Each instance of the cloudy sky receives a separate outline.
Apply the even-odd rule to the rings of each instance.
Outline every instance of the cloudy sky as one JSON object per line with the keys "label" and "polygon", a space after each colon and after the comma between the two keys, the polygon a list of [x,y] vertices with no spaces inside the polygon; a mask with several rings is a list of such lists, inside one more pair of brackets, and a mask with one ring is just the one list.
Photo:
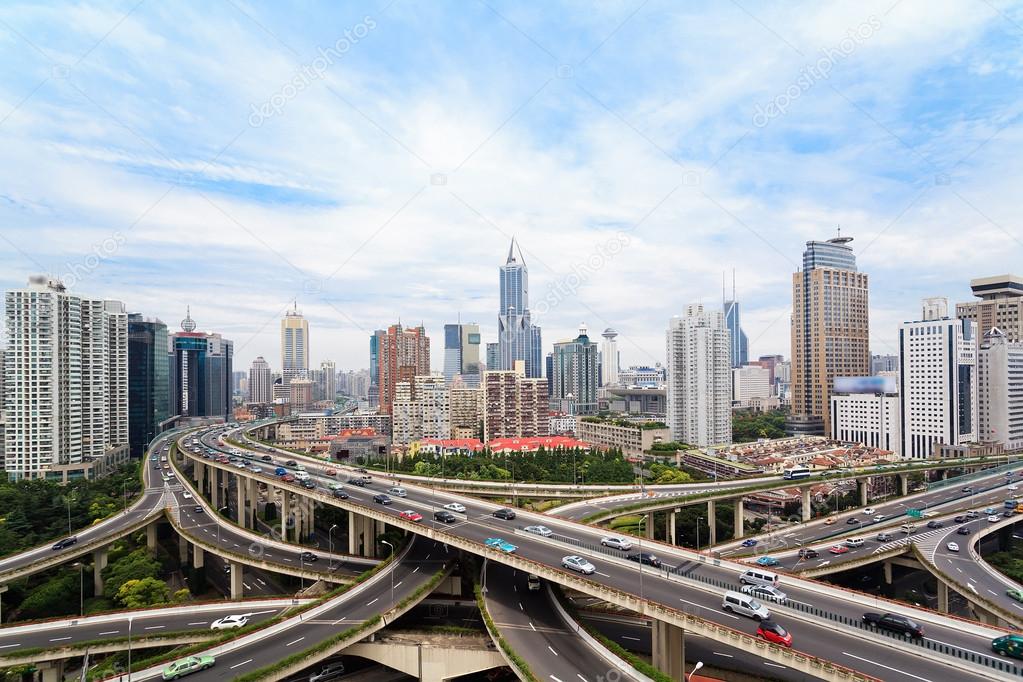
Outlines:
{"label": "cloudy sky", "polygon": [[488,341],[496,337],[497,271],[515,234],[530,266],[531,298],[547,347],[585,322],[591,329],[618,328],[624,364],[661,361],[667,320],[691,301],[720,306],[722,272],[734,270],[752,355],[789,352],[790,286],[805,240],[852,235],[861,269],[871,274],[871,334],[874,353],[892,352],[897,322],[916,317],[921,296],[967,300],[970,277],[1021,271],[1023,6],[1001,0],[884,0],[880,2],[680,2],[625,0],[530,3],[496,0],[260,3],[235,0],[171,3],[131,2],[3,3],[0,14],[0,285],[13,289],[40,271],[63,277],[78,293],[115,298],[176,328],[188,304],[201,328],[234,338],[239,368],[260,354],[279,366],[279,318],[295,299],[311,322],[313,362],[329,357],[345,368],[368,366],[368,333],[395,321],[427,324],[440,368],[443,323],[478,320]]}

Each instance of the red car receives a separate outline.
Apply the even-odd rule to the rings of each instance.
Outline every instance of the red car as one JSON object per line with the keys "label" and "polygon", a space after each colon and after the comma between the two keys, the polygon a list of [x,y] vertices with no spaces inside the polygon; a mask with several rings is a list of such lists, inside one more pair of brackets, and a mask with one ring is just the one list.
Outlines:
{"label": "red car", "polygon": [[337,474],[337,470],[333,468],[326,468],[324,473],[329,476],[334,476]]}
{"label": "red car", "polygon": [[285,474],[285,475],[281,477],[281,481],[290,483],[295,481],[296,480],[294,476],[290,474]]}
{"label": "red car", "polygon": [[830,548],[829,552],[833,554],[838,555],[846,553],[849,551],[849,548],[843,545],[835,545]]}
{"label": "red car", "polygon": [[769,642],[791,648],[793,639],[791,633],[775,622],[771,620],[764,620],[759,623],[756,635],[761,638]]}
{"label": "red car", "polygon": [[416,522],[422,521],[423,516],[417,512],[410,510],[405,510],[400,513],[399,517],[405,520]]}

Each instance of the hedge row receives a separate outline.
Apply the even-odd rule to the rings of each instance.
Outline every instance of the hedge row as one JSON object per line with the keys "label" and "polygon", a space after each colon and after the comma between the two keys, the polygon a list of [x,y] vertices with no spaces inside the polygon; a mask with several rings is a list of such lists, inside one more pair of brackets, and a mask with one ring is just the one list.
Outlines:
{"label": "hedge row", "polygon": [[475,584],[475,593],[478,607],[482,614],[487,628],[493,639],[495,639],[502,650],[512,664],[517,670],[515,671],[520,678],[533,682],[539,682],[527,664],[507,642],[498,630],[487,609],[485,603],[480,585]]}

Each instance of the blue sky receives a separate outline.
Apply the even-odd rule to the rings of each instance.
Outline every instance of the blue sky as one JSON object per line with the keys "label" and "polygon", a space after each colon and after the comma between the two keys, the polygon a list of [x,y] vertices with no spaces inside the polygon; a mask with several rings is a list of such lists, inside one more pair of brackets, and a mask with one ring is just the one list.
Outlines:
{"label": "blue sky", "polygon": [[998,0],[846,2],[483,2],[259,3],[236,0],[170,4],[134,0],[103,3],[4,3],[0,12],[0,285],[17,288],[38,271],[62,276],[80,293],[115,298],[176,328],[188,304],[201,328],[234,338],[239,368],[260,354],[279,365],[278,319],[295,298],[312,325],[312,360],[331,358],[344,368],[367,366],[367,334],[396,320],[427,324],[440,368],[443,323],[478,320],[488,341],[496,336],[497,272],[514,233],[530,267],[532,300],[548,346],[586,323],[591,330],[616,327],[625,364],[661,361],[667,320],[692,301],[719,306],[722,272],[734,268],[752,355],[789,352],[790,281],[806,240],[848,233],[871,280],[872,350],[892,353],[897,323],[917,316],[921,296],[968,300],[970,277],[1020,271],[1023,226],[1020,222],[1023,6]]}

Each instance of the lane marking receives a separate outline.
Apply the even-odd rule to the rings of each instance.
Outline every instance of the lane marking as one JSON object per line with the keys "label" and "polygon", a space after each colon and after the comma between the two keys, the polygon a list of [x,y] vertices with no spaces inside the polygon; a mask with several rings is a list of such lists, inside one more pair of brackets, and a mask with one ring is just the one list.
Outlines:
{"label": "lane marking", "polygon": [[530,620],[529,624],[531,628],[534,632],[536,632],[536,628]]}
{"label": "lane marking", "polygon": [[305,637],[303,636],[284,645],[287,647],[289,647],[305,639]]}
{"label": "lane marking", "polygon": [[186,624],[190,626],[205,625],[207,624],[207,621],[204,621],[200,622],[193,622]]}
{"label": "lane marking", "polygon": [[634,641],[641,641],[640,638],[622,635],[620,639],[624,639]]}
{"label": "lane marking", "polygon": [[108,635],[116,634],[120,631],[105,631],[107,632],[103,632],[97,633],[101,636]]}
{"label": "lane marking", "polygon": [[605,577],[610,578],[611,576],[607,574],[600,572],[596,572],[596,574]]}
{"label": "lane marking", "polygon": [[711,653],[713,653],[716,655],[729,658],[733,658],[733,655],[715,651]]}
{"label": "lane marking", "polygon": [[521,603],[520,601],[518,604],[520,611],[523,611],[524,613],[524,609]]}
{"label": "lane marking", "polygon": [[588,682],[587,678],[578,673],[577,672],[577,677],[584,682]]}
{"label": "lane marking", "polygon": [[230,667],[232,670],[236,668],[246,664],[252,662],[253,659],[248,659],[248,660],[241,662]]}
{"label": "lane marking", "polygon": [[549,644],[547,648],[551,651],[552,655],[553,654],[556,656],[558,656],[558,654]]}
{"label": "lane marking", "polygon": [[20,643],[16,644],[0,645],[0,649],[4,649],[9,648],[20,646]]}
{"label": "lane marking", "polygon": [[346,619],[347,618],[343,616],[332,624],[332,625],[336,626],[337,625]]}
{"label": "lane marking", "polygon": [[[698,608],[703,608],[708,609],[711,607],[706,607],[702,605],[680,598],[679,597],[679,601],[694,606]],[[737,620],[741,619],[739,617],[733,614],[725,612],[715,612],[719,615],[723,615]]]}
{"label": "lane marking", "polygon": [[394,585],[395,588],[400,587],[403,581],[400,581]]}
{"label": "lane marking", "polygon": [[365,605],[369,606],[375,603],[380,598],[375,598],[375,599]]}
{"label": "lane marking", "polygon": [[66,637],[55,638],[48,640],[51,642],[63,641],[72,639],[71,638],[71,636],[64,636]]}
{"label": "lane marking", "polygon": [[412,572],[413,574],[419,571],[420,569],[420,567],[416,567]]}
{"label": "lane marking", "polygon": [[764,664],[773,667],[780,668],[784,669],[786,666],[781,665],[765,661],[764,660]]}
{"label": "lane marking", "polygon": [[920,680],[923,682],[931,682],[931,680],[911,674],[893,667],[888,666],[874,661],[851,654],[847,652],[841,652],[845,655],[863,662],[871,663],[880,667],[906,676],[915,679]]}
{"label": "lane marking", "polygon": [[551,673],[550,678],[556,682],[562,682],[562,680],[561,680],[552,674]]}
{"label": "lane marking", "polygon": [[148,626],[143,629],[148,630],[162,629],[166,626],[163,625],[157,625],[153,626]]}

